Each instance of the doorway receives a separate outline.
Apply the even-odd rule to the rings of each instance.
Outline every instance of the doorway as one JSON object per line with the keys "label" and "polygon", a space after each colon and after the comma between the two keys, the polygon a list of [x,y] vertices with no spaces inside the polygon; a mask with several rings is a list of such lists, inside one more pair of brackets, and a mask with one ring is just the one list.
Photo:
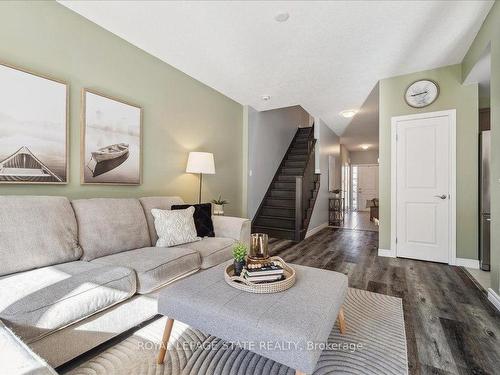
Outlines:
{"label": "doorway", "polygon": [[489,43],[474,66],[465,80],[463,84],[477,84],[478,88],[479,130],[479,155],[478,166],[479,173],[478,178],[479,204],[477,216],[479,229],[478,250],[478,254],[479,265],[472,262],[465,265],[469,273],[475,280],[480,285],[487,291],[491,286],[491,278],[489,270],[491,269],[491,202],[490,189],[492,185],[491,170],[491,114],[490,110],[491,104],[491,43]]}
{"label": "doorway", "polygon": [[456,257],[455,243],[456,229],[456,199],[455,195],[456,185],[455,167],[456,149],[456,110],[445,111],[395,117],[392,118],[391,177],[391,235],[392,248],[396,250],[396,256],[401,257],[454,264]]}
{"label": "doorway", "polygon": [[352,205],[353,211],[361,211],[366,212],[370,211],[370,207],[372,207],[374,198],[378,200],[379,193],[378,195],[378,165],[374,164],[356,164],[352,166]]}

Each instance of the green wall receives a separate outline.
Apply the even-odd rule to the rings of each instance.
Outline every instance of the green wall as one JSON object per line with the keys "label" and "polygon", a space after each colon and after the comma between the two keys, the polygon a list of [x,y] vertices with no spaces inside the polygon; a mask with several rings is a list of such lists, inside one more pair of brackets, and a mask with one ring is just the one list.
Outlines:
{"label": "green wall", "polygon": [[472,69],[487,46],[491,41],[491,90],[490,95],[492,148],[491,169],[491,212],[492,216],[491,229],[491,263],[492,267],[491,278],[491,282],[492,288],[496,293],[500,293],[500,146],[500,104],[500,6],[499,2],[495,2],[475,39],[465,57],[462,64],[463,68],[463,79],[465,79]]}
{"label": "green wall", "polygon": [[[204,177],[204,199],[209,200],[221,193],[231,204],[226,207],[229,214],[240,215],[242,205],[242,148],[243,110],[241,105],[233,101],[55,2],[0,2],[0,61],[66,81],[70,86],[70,184],[60,186],[22,185],[0,185],[0,194],[64,195],[71,198],[84,197],[121,197],[155,195],[180,195],[187,201],[193,202],[197,199],[198,176],[184,173],[188,152],[194,150],[214,152],[216,165],[216,175],[209,175]],[[143,127],[143,184],[137,187],[80,185],[80,92],[84,86],[140,105],[144,108]]]}
{"label": "green wall", "polygon": [[[379,249],[391,249],[390,233],[391,211],[391,117],[396,116],[453,109],[457,109],[457,258],[464,258],[477,259],[478,245],[478,202],[477,198],[478,190],[478,91],[477,84],[462,87],[462,75],[461,64],[380,80],[379,137],[380,141],[379,162],[380,226]],[[429,106],[421,109],[413,108],[407,105],[404,99],[404,93],[409,84],[419,79],[432,79],[440,85],[440,94],[437,100]]]}
{"label": "green wall", "polygon": [[486,108],[490,108],[490,97],[479,97],[479,108],[481,109]]}

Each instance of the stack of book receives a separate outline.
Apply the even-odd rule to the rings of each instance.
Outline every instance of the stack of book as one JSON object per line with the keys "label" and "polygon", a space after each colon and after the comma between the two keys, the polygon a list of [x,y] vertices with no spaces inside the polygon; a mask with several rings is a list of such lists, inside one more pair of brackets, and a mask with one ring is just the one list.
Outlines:
{"label": "stack of book", "polygon": [[280,265],[268,263],[270,264],[265,264],[258,268],[244,269],[243,273],[243,277],[247,280],[253,283],[265,283],[277,281],[283,278],[284,272],[283,268]]}

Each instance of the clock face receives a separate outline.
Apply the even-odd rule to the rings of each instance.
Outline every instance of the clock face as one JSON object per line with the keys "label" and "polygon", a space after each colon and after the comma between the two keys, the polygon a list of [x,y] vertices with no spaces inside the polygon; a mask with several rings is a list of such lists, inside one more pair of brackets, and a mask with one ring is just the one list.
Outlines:
{"label": "clock face", "polygon": [[439,89],[438,85],[434,82],[430,80],[420,80],[411,84],[407,89],[405,95],[405,99],[408,105],[418,108],[424,107],[429,105],[434,102],[437,98],[439,94]]}

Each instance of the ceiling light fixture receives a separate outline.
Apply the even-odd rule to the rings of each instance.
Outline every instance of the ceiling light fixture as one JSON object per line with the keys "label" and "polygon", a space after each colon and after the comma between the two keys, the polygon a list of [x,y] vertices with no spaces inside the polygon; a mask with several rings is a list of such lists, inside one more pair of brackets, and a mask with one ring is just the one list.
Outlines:
{"label": "ceiling light fixture", "polygon": [[274,17],[277,22],[286,22],[289,18],[290,17],[289,13],[285,12],[281,13],[279,13]]}
{"label": "ceiling light fixture", "polygon": [[264,101],[269,101],[271,98],[271,96],[269,95],[264,95],[260,98]]}
{"label": "ceiling light fixture", "polygon": [[342,116],[346,118],[351,118],[355,116],[358,111],[353,109],[349,109],[351,110],[345,110],[339,113]]}
{"label": "ceiling light fixture", "polygon": [[364,150],[367,150],[369,147],[369,145],[364,144],[362,146],[361,144],[361,148]]}

